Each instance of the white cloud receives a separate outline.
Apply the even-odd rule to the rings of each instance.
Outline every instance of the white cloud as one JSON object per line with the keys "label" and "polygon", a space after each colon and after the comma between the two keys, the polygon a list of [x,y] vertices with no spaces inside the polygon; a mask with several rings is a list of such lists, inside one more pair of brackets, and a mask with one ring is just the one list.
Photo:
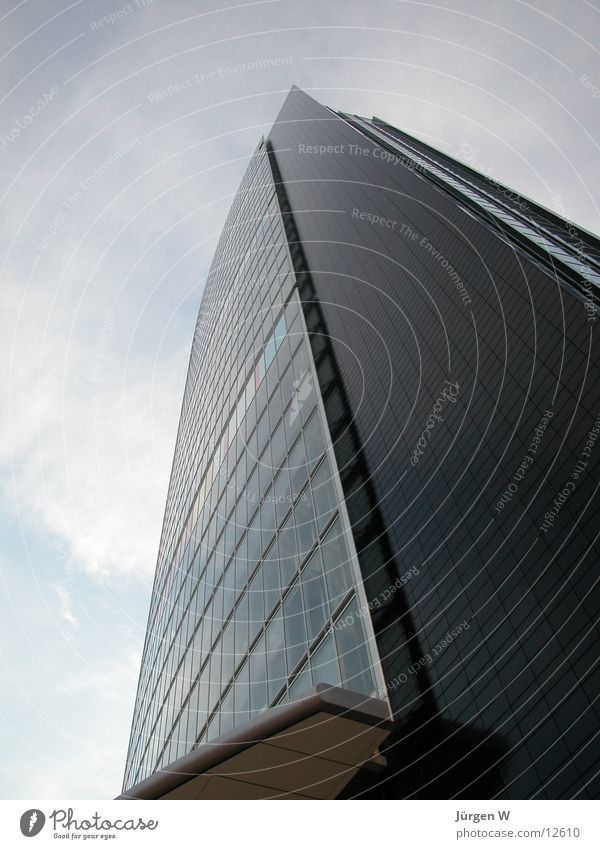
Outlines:
{"label": "white cloud", "polygon": [[68,625],[76,627],[79,626],[80,622],[73,612],[72,605],[72,597],[67,587],[63,584],[57,584],[54,588],[58,597],[60,608],[60,616],[66,621]]}

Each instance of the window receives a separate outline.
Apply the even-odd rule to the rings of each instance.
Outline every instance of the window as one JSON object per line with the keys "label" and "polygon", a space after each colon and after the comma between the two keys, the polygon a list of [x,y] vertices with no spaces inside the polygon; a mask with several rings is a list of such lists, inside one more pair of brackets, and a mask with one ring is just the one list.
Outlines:
{"label": "window", "polygon": [[250,699],[250,706],[251,716],[254,716],[266,709],[268,703],[267,686],[265,644],[264,635],[254,648],[250,656],[249,661]]}
{"label": "window", "polygon": [[262,500],[265,500],[265,496],[271,486],[275,474],[272,461],[271,450],[271,445],[268,444],[261,458],[259,464],[259,469],[260,489],[262,497]]}
{"label": "window", "polygon": [[341,522],[338,518],[331,527],[321,545],[324,569],[331,602],[334,608],[341,603],[348,591],[353,585],[353,577],[347,549],[343,537]]}
{"label": "window", "polygon": [[212,604],[213,612],[213,638],[222,627],[224,621],[223,616],[223,603],[224,591],[222,581],[218,584]]}
{"label": "window", "polygon": [[286,675],[286,664],[284,646],[284,626],[280,611],[270,622],[266,632],[266,639],[269,701],[272,701],[276,694],[285,683]]}
{"label": "window", "polygon": [[278,547],[276,539],[263,559],[262,569],[264,585],[265,618],[268,617],[278,601],[281,593],[281,589],[278,562]]}
{"label": "window", "polygon": [[283,518],[287,513],[291,506],[291,484],[289,471],[285,463],[275,479],[272,490],[275,506],[276,524],[279,525]]}
{"label": "window", "polygon": [[237,677],[233,686],[234,690],[234,707],[235,713],[234,724],[239,725],[249,720],[250,716],[250,698],[249,675],[249,662],[247,661],[241,669]]}
{"label": "window", "polygon": [[334,641],[331,631],[329,631],[319,645],[311,658],[310,664],[314,683],[323,683],[337,686],[341,684],[341,679]]}
{"label": "window", "polygon": [[282,587],[286,587],[297,569],[297,548],[296,535],[292,514],[278,533],[278,541]]}
{"label": "window", "polygon": [[223,685],[227,683],[233,674],[235,664],[234,645],[234,621],[230,620],[223,633],[222,642],[222,654],[221,681]]}
{"label": "window", "polygon": [[252,580],[248,588],[249,622],[249,641],[251,643],[262,627],[265,620],[262,571],[260,568]]}
{"label": "window", "polygon": [[201,631],[201,648],[200,648],[202,662],[207,657],[213,641],[213,632],[216,637],[217,629],[214,625],[213,618],[213,607],[211,603],[208,607],[197,632],[197,638]]}
{"label": "window", "polygon": [[248,648],[249,640],[248,617],[249,619],[248,595],[245,593],[240,600],[235,612],[235,638],[234,643],[236,660],[236,664],[240,661]]}
{"label": "window", "polygon": [[228,618],[234,605],[236,599],[235,580],[235,563],[233,560],[225,573],[223,581],[224,587],[224,602],[223,617],[225,621]]}
{"label": "window", "polygon": [[299,559],[301,563],[312,548],[317,536],[314,518],[314,511],[310,486],[309,486],[299,495],[293,494],[296,499],[294,507],[294,520],[296,525],[299,553]]}
{"label": "window", "polygon": [[306,614],[308,637],[309,642],[315,639],[324,626],[329,613],[325,580],[321,560],[321,555],[318,549],[312,556],[301,573],[301,581],[304,607]]}
{"label": "window", "polygon": [[273,336],[277,350],[280,347],[286,334],[286,324],[285,315],[282,315],[275,327]]}
{"label": "window", "polygon": [[247,582],[249,567],[248,562],[247,539],[245,535],[239,546],[234,559],[235,569],[235,582],[236,596],[237,598]]}
{"label": "window", "polygon": [[275,423],[280,419],[282,412],[282,402],[279,387],[277,387],[270,399],[269,404],[269,415],[271,423]]}
{"label": "window", "polygon": [[309,357],[305,342],[303,342],[295,353],[293,360],[294,373],[297,381],[301,381],[309,370]]}
{"label": "window", "polygon": [[174,749],[173,754],[169,756],[169,760],[174,760],[186,753],[189,749],[189,745],[187,736],[188,714],[187,710],[184,710],[175,725],[172,734],[173,747]]}
{"label": "window", "polygon": [[271,488],[265,497],[261,505],[260,514],[260,524],[262,529],[263,539],[263,551],[270,539],[275,532],[277,526],[276,517],[275,498],[273,488]]}
{"label": "window", "polygon": [[265,372],[269,368],[275,357],[276,349],[276,345],[275,338],[271,337],[267,343],[265,347],[264,355],[265,361]]}
{"label": "window", "polygon": [[262,551],[262,533],[260,525],[260,512],[257,512],[247,532],[247,543],[248,545],[247,554],[250,571],[260,558]]}
{"label": "window", "polygon": [[285,430],[284,432],[283,422],[280,422],[273,434],[271,439],[272,455],[272,465],[273,469],[278,469],[286,453]]}
{"label": "window", "polygon": [[306,454],[303,437],[300,437],[295,444],[289,456],[288,463],[290,471],[292,484],[292,492],[297,493],[301,491],[303,485],[308,477],[308,470]]}
{"label": "window", "polygon": [[294,391],[294,382],[295,378],[293,368],[290,363],[280,380],[280,390],[283,408],[286,407],[293,395]]}
{"label": "window", "polygon": [[296,677],[289,689],[289,700],[292,701],[298,698],[311,688],[312,684],[312,680],[311,671],[308,663],[305,663],[301,670]]}
{"label": "window", "polygon": [[262,453],[269,437],[269,420],[266,408],[265,409],[258,423],[257,430],[257,451],[259,457]]}
{"label": "window", "polygon": [[219,736],[219,724],[220,720],[219,713],[216,713],[211,720],[207,728],[206,735],[206,741],[209,742]]}
{"label": "window", "polygon": [[311,484],[314,500],[316,520],[320,531],[326,526],[337,506],[337,501],[334,484],[331,475],[331,470],[329,461],[326,457],[314,477]]}
{"label": "window", "polygon": [[219,711],[221,719],[219,735],[221,735],[232,729],[234,725],[234,689],[232,685],[227,692],[220,706]]}
{"label": "window", "polygon": [[286,598],[283,605],[283,619],[285,627],[285,640],[288,668],[292,671],[307,650],[307,639],[301,588],[297,582],[292,588]]}
{"label": "window", "polygon": [[248,518],[253,514],[254,510],[258,503],[260,498],[258,478],[258,465],[257,465],[250,476],[244,492],[241,496],[247,501],[248,507]]}
{"label": "window", "polygon": [[340,661],[342,680],[345,686],[354,691],[370,695],[375,689],[373,674],[371,668],[370,659],[365,640],[365,636],[359,614],[357,600],[353,599],[351,603],[344,609],[339,620],[341,627],[335,628],[335,638]]}
{"label": "window", "polygon": [[208,714],[209,676],[210,667],[208,662],[200,674],[195,691],[195,698],[190,700],[190,710],[195,709],[195,715],[192,714],[190,721],[190,729],[193,729],[193,736],[196,736],[197,730],[203,726],[206,721]]}
{"label": "window", "polygon": [[325,450],[325,441],[320,419],[316,411],[306,426],[304,434],[306,455],[308,463],[312,469]]}
{"label": "window", "polygon": [[209,667],[210,667],[209,676],[209,699],[208,703],[210,712],[214,707],[218,700],[222,686],[221,675],[221,664],[222,644],[220,639],[216,644],[210,656]]}

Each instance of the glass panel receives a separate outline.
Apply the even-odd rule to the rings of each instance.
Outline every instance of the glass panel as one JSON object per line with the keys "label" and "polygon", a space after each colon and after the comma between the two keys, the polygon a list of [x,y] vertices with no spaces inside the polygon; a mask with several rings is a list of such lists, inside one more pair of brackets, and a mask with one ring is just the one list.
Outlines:
{"label": "glass panel", "polygon": [[257,385],[260,385],[264,377],[266,372],[264,354],[261,355],[256,367],[256,371]]}
{"label": "glass panel", "polygon": [[224,592],[222,582],[216,588],[213,604],[213,614],[214,618],[213,623],[213,639],[223,626],[223,602]]}
{"label": "glass panel", "polygon": [[270,426],[267,412],[265,409],[258,423],[257,432],[257,450],[259,457],[262,452],[268,440]]}
{"label": "glass panel", "polygon": [[221,735],[232,729],[234,725],[234,690],[232,685],[228,691],[221,704],[219,710],[221,716],[220,729],[220,735]]}
{"label": "glass panel", "polygon": [[260,498],[258,478],[258,466],[256,465],[251,474],[242,497],[246,499],[248,512],[247,513],[249,519],[251,517],[258,503]]}
{"label": "glass panel", "polygon": [[206,733],[206,742],[209,742],[215,739],[219,736],[219,715],[218,713],[213,716],[211,721],[208,726]]}
{"label": "glass panel", "polygon": [[254,648],[249,660],[250,700],[251,717],[266,709],[268,703],[265,647],[265,639],[263,635]]}
{"label": "glass panel", "polygon": [[324,626],[329,613],[324,573],[322,567],[320,551],[317,550],[306,565],[301,575],[301,580],[304,606],[306,614],[308,637],[310,642],[316,637]]}
{"label": "glass panel", "polygon": [[329,632],[321,642],[311,659],[312,676],[315,684],[320,683],[324,683],[337,686],[342,683],[340,675],[335,646],[332,634]]}
{"label": "glass panel", "polygon": [[321,457],[325,450],[325,441],[323,431],[318,413],[316,411],[308,423],[304,432],[306,456],[309,464],[312,468],[317,460]]}
{"label": "glass panel", "polygon": [[259,486],[261,499],[266,494],[272,482],[274,475],[272,460],[271,445],[269,441],[259,459]]}
{"label": "glass panel", "polygon": [[292,587],[283,604],[283,619],[285,626],[285,640],[288,668],[292,671],[306,652],[307,646],[306,628],[302,600],[301,586],[297,584]]}
{"label": "glass panel", "polygon": [[263,550],[271,536],[273,535],[277,527],[275,511],[275,495],[272,487],[264,498],[261,507],[261,514],[260,522],[263,534]]}
{"label": "glass panel", "polygon": [[205,581],[207,589],[207,597],[209,597],[214,589],[215,585],[215,566],[214,555],[210,557],[205,575]]}
{"label": "glass panel", "polygon": [[244,397],[244,408],[247,409],[250,403],[254,396],[255,390],[254,380],[252,376],[248,380],[245,388]]}
{"label": "glass panel", "polygon": [[248,595],[245,593],[238,604],[235,613],[235,641],[234,641],[236,660],[236,664],[241,661],[248,648],[249,643],[248,634]]}
{"label": "glass panel", "polygon": [[188,715],[186,710],[184,710],[174,727],[173,734],[173,742],[175,745],[175,750],[173,760],[183,755],[189,748],[187,737],[187,725]]}
{"label": "glass panel", "polygon": [[210,668],[209,663],[206,663],[199,677],[196,694],[197,698],[196,703],[196,716],[192,716],[193,737],[196,737],[200,728],[204,725],[208,717],[209,676]]}
{"label": "glass panel", "polygon": [[213,629],[212,602],[208,607],[201,626],[201,657],[202,663],[207,656],[213,641]]}
{"label": "glass panel", "polygon": [[286,447],[284,427],[281,421],[273,433],[271,440],[272,454],[272,465],[273,469],[278,469],[286,453]]}
{"label": "glass panel", "polygon": [[314,406],[315,393],[314,390],[314,379],[311,371],[308,371],[302,380],[296,382],[296,396],[299,414],[302,424],[306,423]]}
{"label": "glass panel", "polygon": [[248,548],[247,553],[249,568],[251,571],[260,558],[262,551],[262,534],[260,524],[260,512],[257,513],[250,526],[247,533],[247,540]]}
{"label": "glass panel", "polygon": [[[290,363],[280,380],[279,390],[281,395],[284,410],[287,406],[294,393],[294,382],[295,378],[292,365]],[[286,420],[289,418],[290,410],[286,414]]]}
{"label": "glass panel", "polygon": [[337,500],[329,462],[327,457],[321,465],[311,483],[314,501],[315,511],[317,523],[320,531],[324,528],[330,519],[337,506]]}
{"label": "glass panel", "polygon": [[223,618],[226,620],[231,612],[236,599],[235,580],[235,562],[232,562],[225,573],[223,581],[224,585],[224,601]]}
{"label": "glass panel", "polygon": [[294,446],[289,456],[288,462],[292,484],[292,492],[296,494],[300,492],[308,477],[309,472],[303,438],[302,435]]}
{"label": "glass panel", "polygon": [[244,536],[238,548],[234,559],[235,567],[235,580],[236,596],[239,596],[240,592],[244,587],[248,577],[248,563],[247,538]]}
{"label": "glass panel", "polygon": [[237,427],[236,417],[234,413],[229,421],[226,442],[228,446],[234,438]]}
{"label": "glass panel", "polygon": [[309,359],[307,349],[304,342],[297,350],[293,359],[293,366],[296,379],[301,380],[309,370]]}
{"label": "glass panel", "polygon": [[184,661],[179,673],[183,683],[183,688],[184,694],[188,691],[195,677],[194,670],[199,668],[199,664],[195,663],[196,656],[194,650],[194,643],[193,640],[185,655]]}
{"label": "glass panel", "polygon": [[[246,442],[246,452],[247,462],[251,465],[253,459],[254,461],[257,457],[257,432],[255,428],[251,434],[248,438]],[[255,405],[253,405],[253,409],[255,409]]]}
{"label": "glass panel", "polygon": [[270,623],[266,632],[267,657],[269,701],[273,700],[276,694],[285,682],[286,676],[286,665],[284,647],[284,628],[281,613],[278,613]]}
{"label": "glass panel", "polygon": [[276,350],[276,345],[274,337],[272,337],[267,343],[264,354],[265,360],[265,370],[267,370],[271,364],[275,356]]}
{"label": "glass panel", "polygon": [[250,584],[248,589],[250,644],[264,624],[265,617],[264,612],[263,581],[262,571],[260,568]]}
{"label": "glass panel", "polygon": [[314,511],[310,487],[307,487],[298,497],[294,507],[294,520],[296,525],[299,553],[299,559],[301,563],[312,548],[317,536],[316,525],[314,519]]}
{"label": "glass panel", "polygon": [[278,387],[277,387],[269,402],[269,415],[271,423],[276,423],[280,419],[282,411],[282,405],[281,394]]}
{"label": "glass panel", "polygon": [[276,540],[264,557],[262,568],[264,586],[265,618],[267,618],[278,601],[281,594],[281,589],[278,562],[278,548]]}
{"label": "glass panel", "polygon": [[219,640],[215,646],[210,658],[209,689],[209,712],[213,709],[217,702],[222,688],[221,671],[221,640]]}
{"label": "glass panel", "polygon": [[279,525],[291,507],[292,502],[291,491],[291,481],[288,469],[285,463],[276,478],[273,489],[276,513],[276,520]]}
{"label": "glass panel", "polygon": [[297,675],[289,689],[289,699],[292,701],[298,698],[312,687],[312,680],[311,671],[307,662],[298,675]]}
{"label": "glass panel", "polygon": [[232,619],[228,624],[224,631],[222,641],[222,656],[221,679],[223,686],[229,681],[233,673],[235,663],[234,648],[234,623]]}
{"label": "glass panel", "polygon": [[297,569],[297,549],[296,536],[292,513],[278,534],[279,558],[282,588],[286,588]]}
{"label": "glass panel", "polygon": [[234,704],[235,710],[234,722],[236,726],[248,721],[250,717],[250,699],[249,676],[249,664],[247,661],[239,672],[234,684],[235,698]]}
{"label": "glass panel", "polygon": [[340,520],[337,519],[328,532],[321,546],[324,567],[332,608],[340,604],[347,592],[353,585],[352,569],[350,565],[348,552],[343,538]]}
{"label": "glass panel", "polygon": [[244,488],[238,500],[234,514],[235,532],[235,544],[238,545],[246,527],[247,527],[248,515],[248,502],[246,490]]}
{"label": "glass panel", "polygon": [[286,332],[286,328],[285,315],[282,315],[275,327],[274,332],[274,337],[275,343],[277,348],[279,348],[285,336]]}
{"label": "glass panel", "polygon": [[365,641],[364,631],[358,613],[358,606],[355,598],[343,611],[339,621],[339,626],[335,628],[335,638],[340,661],[342,680],[345,686],[352,690],[369,695],[374,691],[375,687],[369,654]]}

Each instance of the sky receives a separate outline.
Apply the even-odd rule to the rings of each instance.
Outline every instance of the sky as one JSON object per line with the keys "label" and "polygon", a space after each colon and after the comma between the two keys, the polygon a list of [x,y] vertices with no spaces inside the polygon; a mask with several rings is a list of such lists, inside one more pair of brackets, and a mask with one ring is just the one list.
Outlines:
{"label": "sky", "polygon": [[600,4],[586,0],[422,3],[411,0],[260,0],[248,2],[209,0],[0,0],[0,233],[0,429],[0,797],[8,799],[103,799],[120,792],[164,505],[193,330],[208,267],[230,203],[260,136],[267,133],[292,83],[333,108],[385,119],[598,234],[600,211],[593,198],[599,182]]}

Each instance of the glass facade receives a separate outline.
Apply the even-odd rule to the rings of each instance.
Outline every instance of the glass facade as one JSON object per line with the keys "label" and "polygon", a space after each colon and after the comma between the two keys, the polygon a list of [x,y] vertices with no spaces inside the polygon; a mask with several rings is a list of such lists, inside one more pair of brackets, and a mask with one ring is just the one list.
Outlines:
{"label": "glass facade", "polygon": [[278,703],[293,699],[320,681],[370,695],[379,691],[383,684],[370,622],[358,614],[365,602],[336,465],[319,394],[308,337],[265,145],[261,143],[251,162],[232,207],[209,274],[195,332],[166,507],[124,782],[125,789],[202,743],[206,743]]}
{"label": "glass facade", "polygon": [[597,513],[600,503],[600,360],[596,325],[599,312],[600,244],[595,237],[381,120],[335,113],[294,87],[267,139],[259,145],[234,201],[213,261],[198,316],[169,487],[123,789],[188,752],[321,681],[385,699],[398,726],[385,752],[389,769],[372,789],[359,774],[346,793],[396,798],[597,798],[600,794],[600,661],[597,648],[600,607]]}
{"label": "glass facade", "polygon": [[598,650],[600,599],[597,516],[600,505],[600,353],[597,340],[599,241],[556,216],[381,121],[334,113],[299,90],[292,90],[269,136],[286,207],[293,213],[295,233],[284,216],[301,285],[299,289],[384,674],[394,717],[403,729],[388,748],[389,775],[372,790],[356,785],[347,792],[402,798],[597,798],[600,794],[600,666]]}

